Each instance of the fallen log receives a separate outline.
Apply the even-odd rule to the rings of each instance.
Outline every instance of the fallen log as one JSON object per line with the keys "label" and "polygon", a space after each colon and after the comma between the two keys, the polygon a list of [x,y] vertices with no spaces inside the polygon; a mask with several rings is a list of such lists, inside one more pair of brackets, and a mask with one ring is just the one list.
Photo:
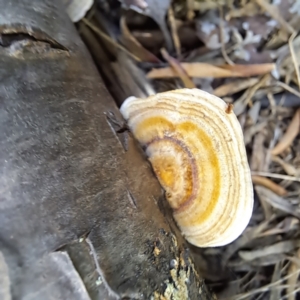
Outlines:
{"label": "fallen log", "polygon": [[188,247],[173,221],[170,210],[163,198],[163,192],[141,150],[128,132],[118,133],[118,125],[123,122],[117,107],[108,93],[85,47],[59,1],[45,0],[0,0],[0,192],[0,298],[5,300],[12,299],[213,299],[198,274]]}

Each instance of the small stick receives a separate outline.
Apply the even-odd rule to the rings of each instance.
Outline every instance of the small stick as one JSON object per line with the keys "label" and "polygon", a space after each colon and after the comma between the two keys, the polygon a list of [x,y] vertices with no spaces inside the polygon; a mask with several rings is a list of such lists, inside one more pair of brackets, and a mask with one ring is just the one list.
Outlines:
{"label": "small stick", "polygon": [[179,57],[181,53],[181,45],[177,30],[176,21],[175,22],[174,12],[172,6],[170,5],[168,12],[168,17],[171,29],[172,36],[174,44],[176,51],[177,57]]}
{"label": "small stick", "polygon": [[226,62],[230,65],[234,65],[234,63],[229,57],[227,54],[225,46],[224,37],[224,33],[223,28],[224,30],[223,17],[223,10],[222,6],[219,7],[220,15],[220,32],[221,50],[222,54]]}
{"label": "small stick", "polygon": [[108,41],[109,42],[117,48],[118,48],[125,52],[130,56],[137,61],[141,62],[141,61],[138,57],[134,55],[125,48],[119,44],[117,43],[111,38],[100,30],[89,21],[87,19],[83,18],[82,21],[96,33],[101,37]]}
{"label": "small stick", "polygon": [[297,78],[299,90],[300,90],[300,81],[299,66],[296,55],[294,49],[293,42],[297,34],[297,32],[294,32],[289,39],[289,46],[293,62]]}
{"label": "small stick", "polygon": [[253,171],[250,173],[253,175],[255,175],[268,177],[275,178],[284,180],[295,181],[300,182],[300,178],[299,178],[292,176],[280,174],[267,172],[263,172],[257,171],[259,172]]}

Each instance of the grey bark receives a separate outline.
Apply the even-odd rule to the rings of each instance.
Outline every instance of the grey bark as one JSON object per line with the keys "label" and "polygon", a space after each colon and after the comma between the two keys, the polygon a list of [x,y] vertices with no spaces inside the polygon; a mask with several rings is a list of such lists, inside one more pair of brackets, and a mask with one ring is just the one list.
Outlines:
{"label": "grey bark", "polygon": [[0,295],[1,299],[164,299],[212,299],[197,272],[186,244],[180,235],[163,198],[163,193],[142,152],[128,132],[116,133],[117,124],[122,122],[119,112],[105,88],[87,50],[61,6],[60,1],[44,0],[0,0]]}

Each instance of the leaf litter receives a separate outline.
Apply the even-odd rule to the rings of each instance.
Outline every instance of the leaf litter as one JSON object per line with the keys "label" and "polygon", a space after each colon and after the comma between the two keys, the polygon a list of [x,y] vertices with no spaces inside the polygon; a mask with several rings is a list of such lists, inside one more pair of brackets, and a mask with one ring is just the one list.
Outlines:
{"label": "leaf litter", "polygon": [[244,299],[292,300],[300,298],[300,134],[300,77],[299,73],[300,53],[300,0],[110,0],[100,0],[76,25],[88,47],[109,90],[119,105],[129,96],[146,97],[154,93],[185,87],[196,87],[210,92],[231,103],[243,129],[245,143],[252,175],[255,199],[252,219],[243,234],[236,240],[227,246],[211,249],[191,249],[199,263],[199,270],[219,299],[235,300]]}

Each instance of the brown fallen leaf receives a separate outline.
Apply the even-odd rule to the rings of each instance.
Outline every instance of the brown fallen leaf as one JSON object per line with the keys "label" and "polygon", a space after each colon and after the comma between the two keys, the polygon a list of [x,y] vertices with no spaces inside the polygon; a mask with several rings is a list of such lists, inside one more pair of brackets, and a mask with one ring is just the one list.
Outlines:
{"label": "brown fallen leaf", "polygon": [[300,107],[296,112],[294,116],[285,133],[278,144],[274,147],[271,153],[274,155],[277,155],[281,153],[291,145],[297,135],[298,135],[300,127]]}
{"label": "brown fallen leaf", "polygon": [[[275,69],[275,64],[271,63],[265,64],[241,65],[220,65],[218,66],[205,63],[194,62],[192,63],[181,63],[182,68],[183,68],[189,77],[197,77],[201,78],[210,77],[216,78],[237,77],[246,77],[259,75],[266,74],[270,72]],[[167,68],[152,69],[147,75],[148,78],[168,78],[179,77],[172,67],[165,67]]]}
{"label": "brown fallen leaf", "polygon": [[233,75],[245,77],[249,76],[265,74],[270,72],[276,68],[275,64],[271,63],[267,63],[265,64],[258,64],[238,65],[240,64],[232,65],[227,65],[219,66],[223,69],[225,69],[232,72],[234,74]]}
{"label": "brown fallen leaf", "polygon": [[226,84],[224,84],[220,86],[214,90],[213,94],[219,97],[223,97],[228,95],[232,95],[236,93],[244,90],[252,86],[258,82],[260,80],[257,78],[249,78],[251,79],[236,80]]}
{"label": "brown fallen leaf", "polygon": [[287,194],[287,190],[279,185],[275,183],[269,179],[265,177],[254,175],[252,175],[252,180],[254,184],[258,185],[263,186],[269,189],[275,193],[281,196],[283,196]]}
{"label": "brown fallen leaf", "polygon": [[264,187],[260,186],[256,186],[256,188],[255,189],[262,203],[264,202],[267,203],[276,209],[289,214],[295,217],[300,220],[300,214],[296,209],[295,211],[295,206],[293,205],[285,199],[280,196],[279,196],[270,190]]}
{"label": "brown fallen leaf", "polygon": [[138,40],[133,36],[127,26],[126,21],[126,19],[123,15],[120,20],[120,27],[122,34],[120,38],[121,42],[125,45],[128,50],[136,56],[140,58],[141,61],[146,62],[159,63],[160,61],[156,56],[142,46]]}
{"label": "brown fallen leaf", "polygon": [[296,178],[299,174],[299,171],[293,165],[286,162],[279,157],[277,156],[273,156],[271,157],[272,161],[273,161],[279,164],[287,174],[291,176],[296,176]]}
{"label": "brown fallen leaf", "polygon": [[196,86],[193,82],[189,77],[185,70],[177,60],[169,55],[165,49],[162,49],[161,52],[164,59],[168,61],[172,69],[177,76],[180,77],[183,82],[185,87],[188,88],[196,88]]}

